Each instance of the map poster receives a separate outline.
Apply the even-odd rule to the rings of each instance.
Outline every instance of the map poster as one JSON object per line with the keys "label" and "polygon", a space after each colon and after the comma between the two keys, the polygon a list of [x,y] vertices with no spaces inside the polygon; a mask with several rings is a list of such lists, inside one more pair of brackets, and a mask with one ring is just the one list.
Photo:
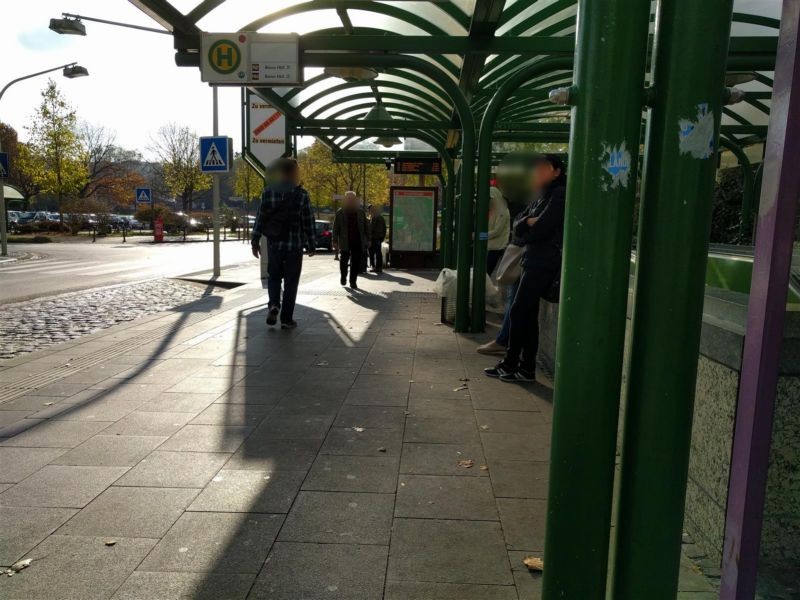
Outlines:
{"label": "map poster", "polygon": [[390,192],[391,196],[390,233],[390,248],[392,253],[435,253],[436,231],[437,189],[420,187],[392,187]]}

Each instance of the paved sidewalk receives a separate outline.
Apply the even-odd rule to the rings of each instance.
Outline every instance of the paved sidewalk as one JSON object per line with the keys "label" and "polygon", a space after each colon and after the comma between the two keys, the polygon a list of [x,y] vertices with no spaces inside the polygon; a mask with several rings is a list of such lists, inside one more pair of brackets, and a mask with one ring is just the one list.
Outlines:
{"label": "paved sidewalk", "polygon": [[539,598],[541,579],[522,566],[523,556],[542,555],[552,395],[547,383],[523,387],[485,380],[480,371],[490,362],[473,351],[485,337],[458,336],[439,322],[439,301],[431,292],[433,274],[386,273],[381,280],[364,277],[361,292],[343,292],[336,273],[301,286],[298,331],[268,330],[264,324],[264,294],[257,283],[0,364],[0,566],[31,557],[30,567],[12,577],[0,577],[0,597],[10,599],[159,598],[404,599],[510,600]]}

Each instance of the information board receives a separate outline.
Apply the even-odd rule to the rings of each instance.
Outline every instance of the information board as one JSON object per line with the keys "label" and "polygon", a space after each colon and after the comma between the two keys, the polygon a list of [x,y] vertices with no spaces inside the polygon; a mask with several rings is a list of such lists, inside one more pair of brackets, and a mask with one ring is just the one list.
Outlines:
{"label": "information board", "polygon": [[441,173],[441,158],[401,158],[397,157],[394,162],[394,170],[395,174],[402,174],[437,175]]}
{"label": "information board", "polygon": [[436,246],[436,226],[437,188],[407,187],[391,187],[390,218],[390,251],[406,253],[434,253]]}

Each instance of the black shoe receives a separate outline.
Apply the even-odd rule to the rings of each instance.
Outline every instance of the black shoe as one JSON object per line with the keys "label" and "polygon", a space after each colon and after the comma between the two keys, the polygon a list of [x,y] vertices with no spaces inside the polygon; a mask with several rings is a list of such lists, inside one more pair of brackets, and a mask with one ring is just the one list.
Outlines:
{"label": "black shoe", "polygon": [[281,329],[292,329],[297,328],[298,325],[296,321],[292,320],[293,321],[282,322],[281,325]]}
{"label": "black shoe", "polygon": [[345,275],[340,278],[340,284],[343,286],[345,286],[347,282]]}
{"label": "black shoe", "polygon": [[277,323],[277,319],[279,312],[279,308],[274,306],[269,308],[266,320],[267,325],[272,326]]}
{"label": "black shoe", "polygon": [[504,382],[515,383],[532,383],[536,381],[535,374],[521,369],[514,370],[516,371],[506,373],[500,376],[499,379]]}
{"label": "black shoe", "polygon": [[484,369],[484,373],[489,377],[494,378],[501,378],[514,372],[510,369],[501,361],[494,367]]}
{"label": "black shoe", "polygon": [[360,289],[359,288],[356,282],[351,282],[350,284],[350,288],[356,290]]}

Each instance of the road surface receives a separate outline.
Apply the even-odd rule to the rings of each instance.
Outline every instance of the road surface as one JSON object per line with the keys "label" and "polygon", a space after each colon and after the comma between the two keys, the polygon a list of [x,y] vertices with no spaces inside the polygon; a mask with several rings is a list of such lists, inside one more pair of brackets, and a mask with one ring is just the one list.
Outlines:
{"label": "road surface", "polygon": [[[167,243],[157,245],[136,240],[123,244],[119,238],[95,242],[83,241],[42,244],[11,244],[12,252],[34,254],[42,257],[0,264],[0,304],[109,285],[166,277],[175,277],[210,270],[212,266],[212,244],[208,242]],[[234,240],[221,243],[221,264],[224,268],[239,264],[254,263],[249,244]],[[307,263],[308,271],[316,268],[334,269],[332,258],[327,253]]]}

